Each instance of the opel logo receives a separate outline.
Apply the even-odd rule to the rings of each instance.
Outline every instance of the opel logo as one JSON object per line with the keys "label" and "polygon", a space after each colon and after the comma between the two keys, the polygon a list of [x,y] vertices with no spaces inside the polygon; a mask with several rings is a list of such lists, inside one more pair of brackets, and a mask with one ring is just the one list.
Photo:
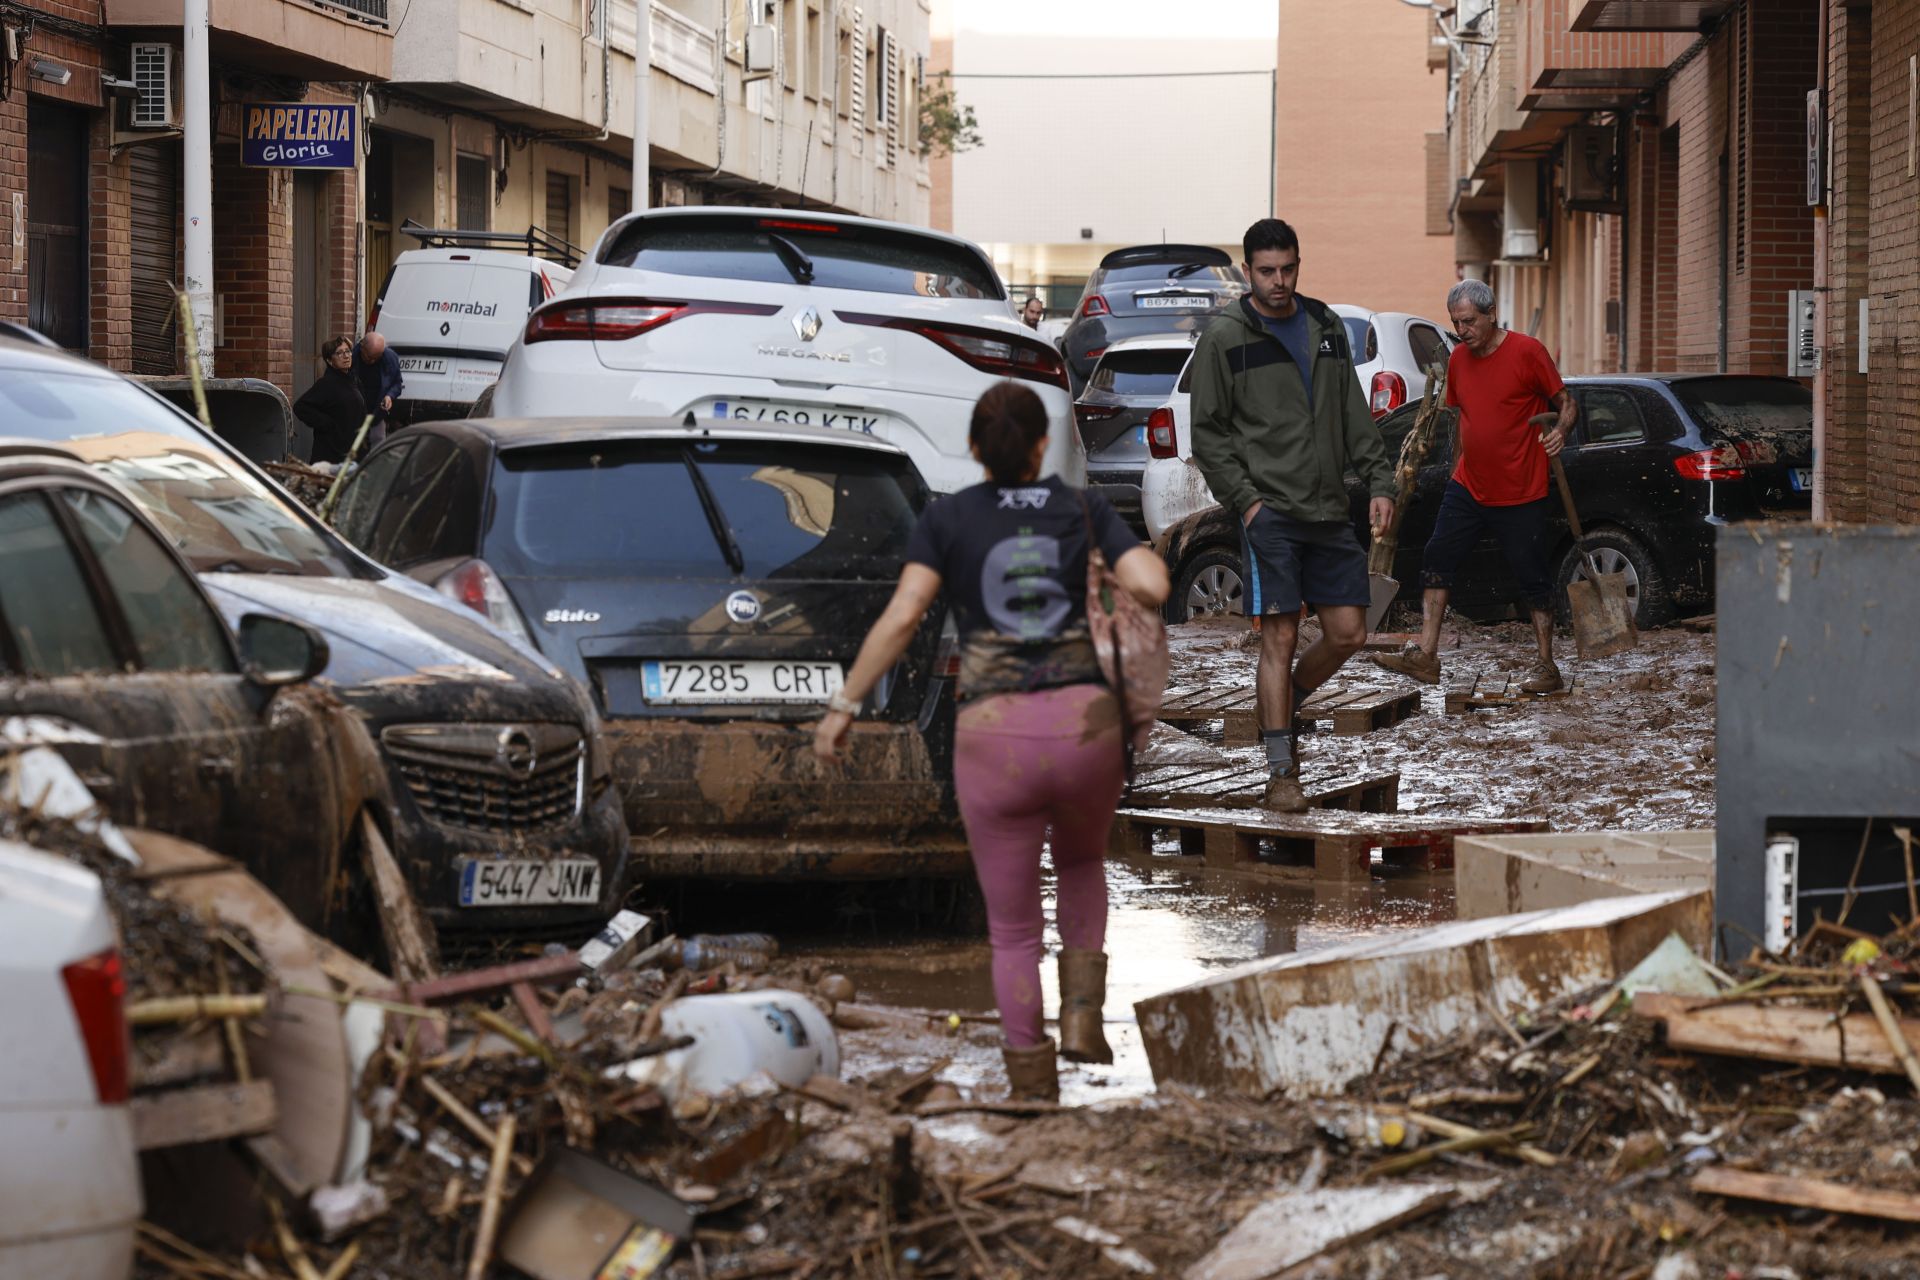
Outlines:
{"label": "opel logo", "polygon": [[793,326],[799,339],[804,342],[811,342],[816,338],[822,326],[822,318],[814,306],[807,305],[793,319]]}
{"label": "opel logo", "polygon": [[525,777],[532,777],[538,762],[537,751],[530,735],[523,729],[516,727],[502,729],[497,741],[495,760],[502,771],[510,775]]}
{"label": "opel logo", "polygon": [[726,613],[732,621],[743,624],[752,622],[760,616],[761,604],[757,597],[745,590],[732,593],[725,602]]}

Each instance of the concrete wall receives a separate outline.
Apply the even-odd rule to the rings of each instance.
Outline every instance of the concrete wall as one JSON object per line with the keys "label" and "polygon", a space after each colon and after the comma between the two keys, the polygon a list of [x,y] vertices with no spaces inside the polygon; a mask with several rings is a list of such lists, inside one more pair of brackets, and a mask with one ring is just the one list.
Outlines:
{"label": "concrete wall", "polygon": [[1324,300],[1444,318],[1444,295],[1456,279],[1452,238],[1426,234],[1426,133],[1445,117],[1446,74],[1426,70],[1431,11],[1384,0],[1330,4],[1320,0],[1280,0],[1278,55],[1279,83],[1278,214],[1296,227],[1302,239],[1301,289]]}

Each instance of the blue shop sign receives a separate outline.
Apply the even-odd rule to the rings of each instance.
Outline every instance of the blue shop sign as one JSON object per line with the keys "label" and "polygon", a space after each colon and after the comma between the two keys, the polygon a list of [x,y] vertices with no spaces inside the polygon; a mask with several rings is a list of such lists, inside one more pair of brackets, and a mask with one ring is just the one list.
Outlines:
{"label": "blue shop sign", "polygon": [[332,169],[354,169],[358,155],[358,109],[357,104],[245,103],[242,163],[249,166]]}

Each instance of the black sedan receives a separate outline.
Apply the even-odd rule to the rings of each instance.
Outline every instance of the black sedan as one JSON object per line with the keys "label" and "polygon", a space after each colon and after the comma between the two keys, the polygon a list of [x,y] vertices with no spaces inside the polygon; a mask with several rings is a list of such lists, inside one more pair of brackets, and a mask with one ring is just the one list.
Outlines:
{"label": "black sedan", "polygon": [[1225,251],[1207,246],[1163,244],[1126,248],[1107,253],[1088,280],[1061,342],[1067,360],[1073,389],[1077,395],[1085,385],[1102,353],[1123,339],[1148,335],[1198,331],[1216,314],[1246,292],[1246,278]]}
{"label": "black sedan", "polygon": [[873,696],[839,766],[823,768],[810,752],[811,728],[894,589],[909,535],[929,494],[907,455],[874,437],[826,428],[563,418],[537,420],[473,419],[417,425],[383,442],[344,489],[337,526],[365,552],[423,581],[463,583],[461,599],[513,627],[591,691],[604,722],[640,873],[650,879],[965,881],[970,869],[948,782],[954,709],[938,610]]}
{"label": "black sedan", "polygon": [[[1715,539],[1721,526],[1750,520],[1807,518],[1811,510],[1812,394],[1800,381],[1758,375],[1666,375],[1579,376],[1566,382],[1580,406],[1579,420],[1562,458],[1590,550],[1601,572],[1625,573],[1639,626],[1650,626],[1713,606]],[[1393,572],[1401,585],[1399,600],[1418,608],[1421,557],[1453,465],[1451,433],[1442,431],[1422,468],[1401,524]],[[1191,612],[1187,584],[1199,574],[1238,571],[1239,533],[1217,507],[1173,531],[1164,550],[1177,579],[1171,600]],[[1452,606],[1468,617],[1485,622],[1524,615],[1524,605],[1496,543],[1489,536],[1472,551],[1456,580]],[[1562,589],[1579,571],[1574,541],[1550,489],[1555,583]],[[1396,458],[1419,408],[1408,404],[1379,423],[1390,456]],[[1365,489],[1350,475],[1351,511],[1363,543],[1368,539]]]}
{"label": "black sedan", "polygon": [[[582,688],[534,651],[511,641],[442,593],[381,568],[351,548],[222,441],[149,390],[80,358],[0,338],[0,431],[60,445],[121,485],[188,564],[231,625],[264,610],[302,621],[326,638],[330,658],[315,680],[359,716],[379,748],[384,783],[362,810],[380,826],[425,911],[445,936],[462,931],[497,940],[585,937],[619,906],[630,886],[625,828],[596,718]],[[335,918],[353,925],[370,920],[370,896],[353,847],[329,857],[326,878],[344,894]],[[290,794],[262,800],[277,806],[274,830],[298,823],[333,824],[335,815],[312,815]],[[345,832],[358,831],[358,814],[339,815]],[[417,521],[424,532],[446,513],[432,512]]]}

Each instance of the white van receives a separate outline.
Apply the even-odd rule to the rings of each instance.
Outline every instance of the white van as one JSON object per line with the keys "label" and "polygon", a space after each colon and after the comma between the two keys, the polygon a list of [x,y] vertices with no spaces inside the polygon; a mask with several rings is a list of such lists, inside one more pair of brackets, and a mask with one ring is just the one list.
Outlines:
{"label": "white van", "polygon": [[507,351],[520,334],[532,309],[566,288],[578,259],[577,249],[534,228],[523,234],[431,229],[408,223],[402,228],[425,246],[399,254],[389,272],[367,325],[382,334],[399,359],[405,386],[393,418],[400,423],[465,417],[481,393],[497,379]]}

